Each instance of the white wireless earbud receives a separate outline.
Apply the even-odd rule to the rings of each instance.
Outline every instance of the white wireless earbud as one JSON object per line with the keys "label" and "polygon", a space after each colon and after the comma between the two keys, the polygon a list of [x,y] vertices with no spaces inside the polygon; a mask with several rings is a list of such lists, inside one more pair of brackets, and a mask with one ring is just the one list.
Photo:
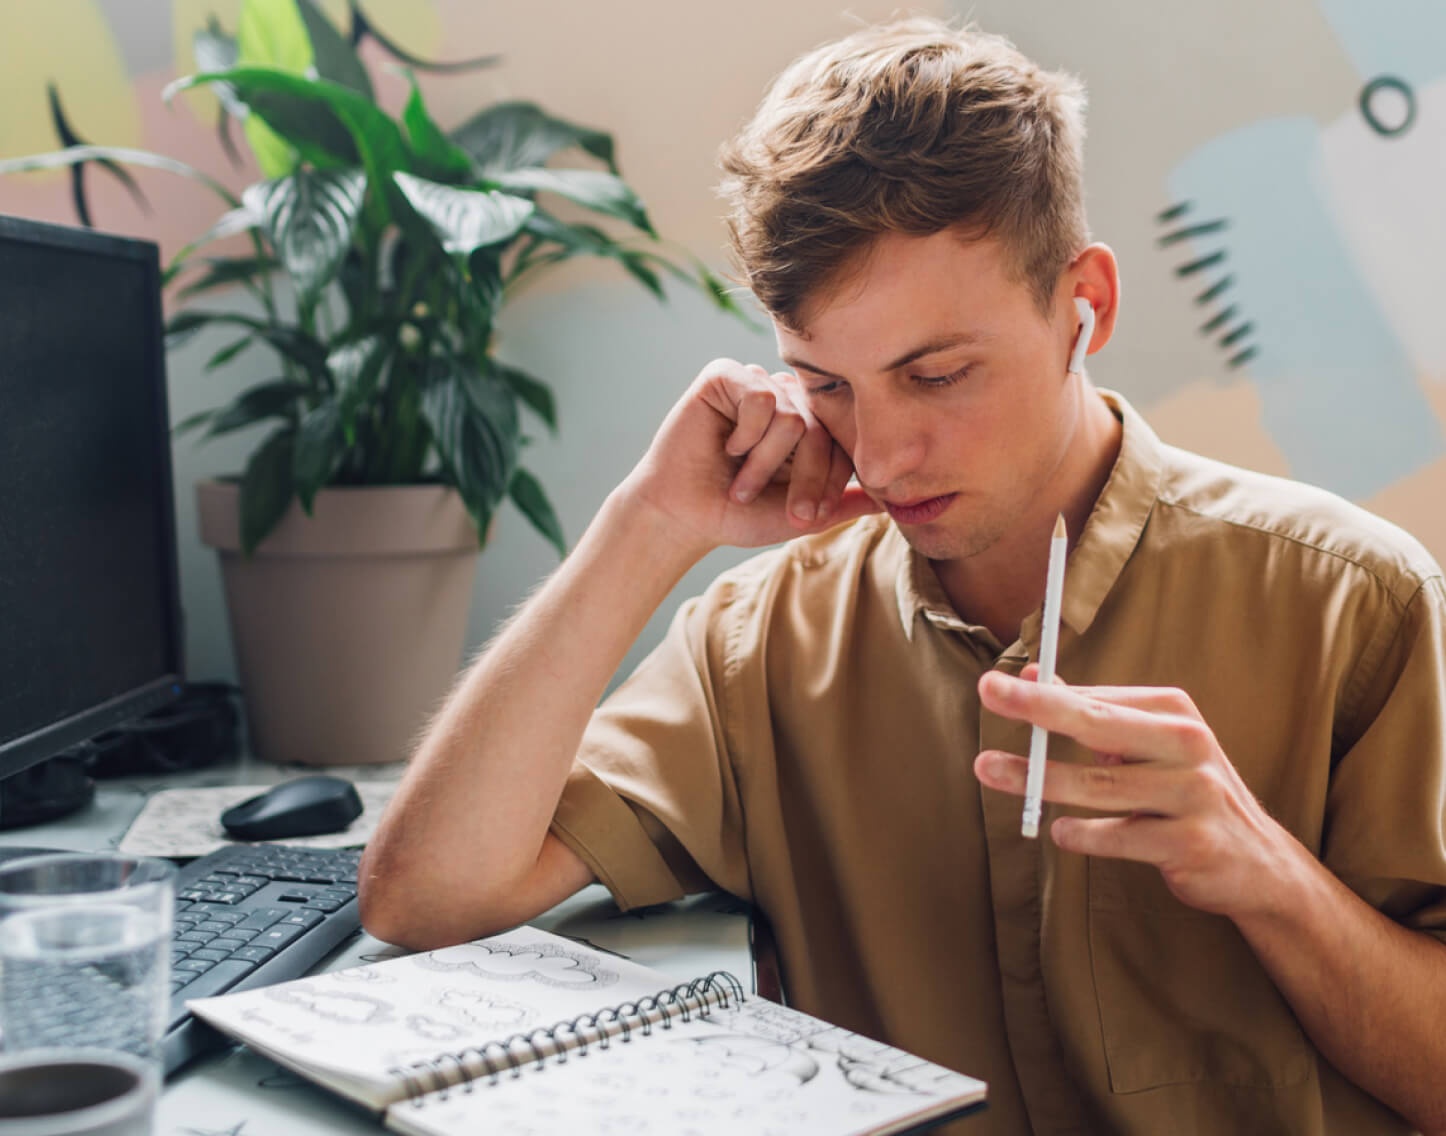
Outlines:
{"label": "white wireless earbud", "polygon": [[1085,360],[1093,334],[1096,320],[1094,309],[1084,297],[1075,297],[1074,302],[1080,317],[1081,324],[1068,365],[1068,371],[1074,373],[1082,373]]}

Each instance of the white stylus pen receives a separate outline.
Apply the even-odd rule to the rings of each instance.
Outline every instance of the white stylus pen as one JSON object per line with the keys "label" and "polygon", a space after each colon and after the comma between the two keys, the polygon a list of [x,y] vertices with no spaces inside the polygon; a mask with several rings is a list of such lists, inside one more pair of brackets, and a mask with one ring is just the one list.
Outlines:
{"label": "white stylus pen", "polygon": [[[1056,521],[1050,545],[1041,634],[1038,683],[1053,682],[1055,671],[1065,563],[1067,555],[1067,534],[1064,520],[1061,514]],[[1048,734],[1043,727],[1036,725],[1032,728],[1021,834],[1027,838],[1037,838],[1042,809],[1042,797],[1045,775]]]}

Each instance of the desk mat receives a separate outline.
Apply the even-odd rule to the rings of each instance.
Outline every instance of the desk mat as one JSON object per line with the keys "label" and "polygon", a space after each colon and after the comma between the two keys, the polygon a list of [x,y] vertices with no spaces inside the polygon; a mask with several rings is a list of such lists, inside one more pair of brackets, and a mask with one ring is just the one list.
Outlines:
{"label": "desk mat", "polygon": [[[128,828],[118,847],[125,854],[191,858],[237,842],[229,838],[220,826],[220,814],[233,805],[266,791],[269,785],[165,789],[152,794]],[[362,846],[375,829],[384,808],[396,788],[396,781],[354,782],[365,811],[345,829],[335,833],[286,839],[285,844],[321,848]]]}

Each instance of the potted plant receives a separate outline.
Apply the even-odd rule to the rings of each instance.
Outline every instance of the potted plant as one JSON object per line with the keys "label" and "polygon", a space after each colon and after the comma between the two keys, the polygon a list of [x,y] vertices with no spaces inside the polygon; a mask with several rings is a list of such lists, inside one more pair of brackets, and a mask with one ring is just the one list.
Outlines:
{"label": "potted plant", "polygon": [[[259,347],[276,355],[276,375],[178,426],[210,437],[257,426],[259,438],[240,476],[197,486],[202,539],[219,550],[254,751],[271,760],[314,763],[398,760],[459,665],[477,553],[505,497],[563,554],[564,536],[542,486],[520,463],[526,416],[556,431],[554,400],[549,385],[495,358],[495,316],[518,283],[576,256],[605,257],[660,298],[664,274],[706,289],[722,307],[737,311],[721,283],[699,264],[666,254],[638,197],[619,176],[610,136],[517,101],[487,107],[450,132],[433,121],[414,78],[399,120],[379,107],[357,51],[310,0],[245,0],[234,40],[214,26],[197,36],[197,56],[209,70],[175,82],[167,93],[209,87],[242,126],[266,178],[236,197],[208,178],[164,156],[86,146],[0,164],[0,172],[114,159],[183,170],[208,182],[229,205],[212,229],[177,255],[165,274],[183,305],[169,321],[170,342],[216,327],[235,332],[206,364],[209,371]],[[205,297],[222,287],[242,287],[255,300],[252,314],[202,306]],[[202,255],[214,241],[241,234],[250,242],[243,254]],[[566,150],[591,162],[589,168],[551,168],[548,160]]]}

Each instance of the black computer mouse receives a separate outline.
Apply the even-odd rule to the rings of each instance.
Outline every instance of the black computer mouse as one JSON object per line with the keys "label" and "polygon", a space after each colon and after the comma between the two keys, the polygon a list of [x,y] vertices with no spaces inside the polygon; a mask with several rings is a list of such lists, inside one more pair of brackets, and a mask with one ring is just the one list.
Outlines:
{"label": "black computer mouse", "polygon": [[284,782],[223,812],[220,819],[223,828],[230,837],[245,841],[279,840],[338,832],[363,813],[363,805],[355,788],[349,781],[331,775],[310,775]]}

